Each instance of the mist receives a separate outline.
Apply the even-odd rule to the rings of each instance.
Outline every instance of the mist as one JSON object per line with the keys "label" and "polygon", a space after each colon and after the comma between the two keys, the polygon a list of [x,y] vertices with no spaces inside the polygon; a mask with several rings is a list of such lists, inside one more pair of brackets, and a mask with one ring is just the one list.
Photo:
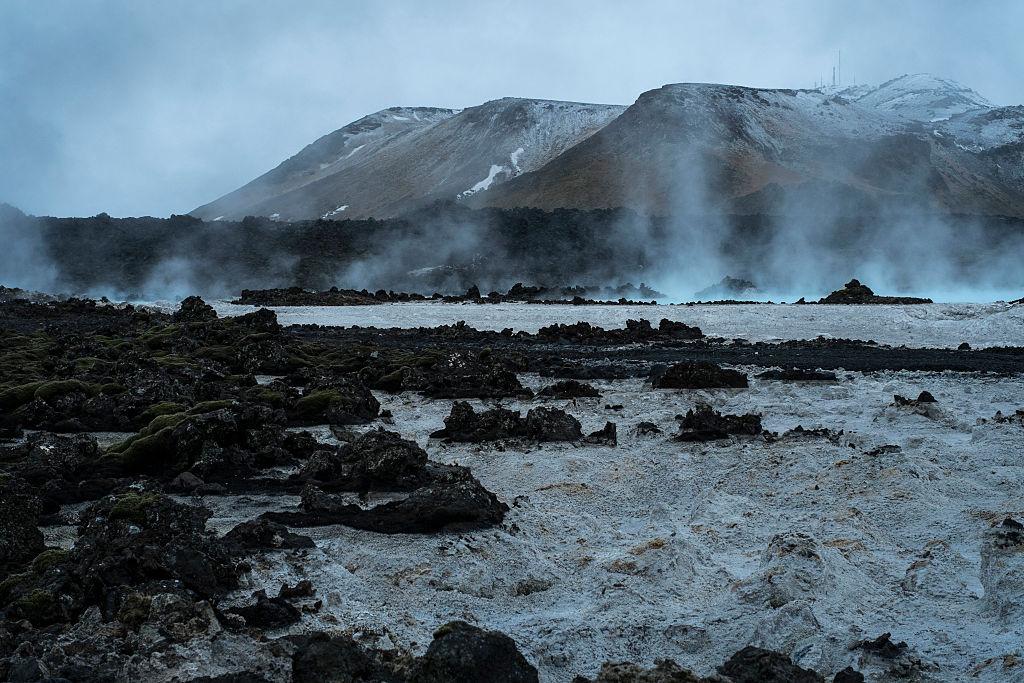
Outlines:
{"label": "mist", "polygon": [[845,82],[878,83],[899,73],[931,72],[963,82],[998,104],[1024,102],[1024,81],[1018,77],[1024,51],[1018,32],[1024,21],[1024,4],[1008,0],[980,3],[921,0],[897,3],[823,3],[807,0],[684,2],[648,0],[627,5],[576,0],[548,3],[448,0],[426,4],[411,2],[209,2],[141,3],[124,0],[9,0],[0,6],[0,199],[34,215],[73,216],[165,216],[187,212],[262,174],[316,138],[372,112],[398,105],[465,107],[507,95],[629,105],[639,93],[666,83],[705,82],[800,88],[827,76],[838,49],[843,51]]}

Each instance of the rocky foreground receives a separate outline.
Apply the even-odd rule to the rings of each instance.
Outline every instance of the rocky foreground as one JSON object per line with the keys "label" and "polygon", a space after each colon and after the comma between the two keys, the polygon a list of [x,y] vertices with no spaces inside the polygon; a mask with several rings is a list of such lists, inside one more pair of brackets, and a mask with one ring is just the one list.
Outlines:
{"label": "rocky foreground", "polygon": [[[845,452],[884,479],[905,466],[899,445],[869,443],[829,427],[780,429],[748,404],[733,413],[728,392],[785,392],[784,386],[836,387],[849,381],[834,370],[858,364],[873,373],[936,370],[989,373],[990,379],[1024,374],[1024,353],[1017,347],[985,350],[892,349],[853,340],[750,345],[709,338],[686,323],[632,321],[622,330],[583,324],[549,326],[536,333],[487,332],[459,325],[417,330],[282,328],[269,310],[220,319],[201,299],[188,298],[171,314],[85,301],[0,303],[0,676],[13,681],[864,681],[871,680],[954,680],[972,648],[987,654],[971,664],[984,681],[1019,675],[1019,654],[996,643],[958,643],[948,661],[878,629],[853,634],[831,628],[832,613],[815,615],[815,601],[849,589],[835,552],[861,552],[799,530],[771,535],[758,568],[732,587],[713,580],[715,594],[738,596],[735,615],[755,609],[761,624],[752,636],[724,629],[720,644],[710,624],[652,641],[645,636],[615,635],[615,653],[624,642],[665,642],[666,651],[609,660],[587,635],[552,630],[566,649],[553,653],[550,642],[532,635],[527,643],[473,622],[469,602],[458,619],[448,606],[466,599],[499,604],[493,583],[529,610],[530,601],[558,594],[560,580],[539,558],[504,585],[501,572],[520,567],[522,556],[465,584],[482,556],[561,523],[554,515],[530,516],[548,495],[586,495],[597,484],[562,480],[588,467],[582,460],[636,467],[635,488],[643,491],[671,448],[697,458],[738,449],[775,457],[790,452],[836,460]],[[700,591],[715,557],[691,553],[692,540],[660,535],[614,558],[587,555],[574,569],[609,603],[612,616],[601,630],[659,630],[663,624],[615,620],[646,589]],[[1024,536],[1019,520],[1024,509],[987,509],[979,568],[963,570],[984,588],[978,618],[1012,633],[1021,616]],[[372,577],[372,593],[343,595],[333,584],[339,573],[359,574],[358,562],[330,558],[332,552],[361,555],[363,564],[388,563],[387,539],[439,539],[418,565]],[[959,556],[948,545],[929,545],[908,570],[902,591],[936,591]],[[930,392],[893,397],[880,415],[962,428]],[[357,616],[359,606],[404,595],[408,605],[427,599],[447,618],[427,624],[388,610]],[[557,482],[524,484],[532,462],[501,475],[497,462],[535,451],[557,464]],[[991,413],[979,430],[1007,449],[1020,442],[1021,413]],[[998,490],[1019,492],[1019,463],[999,462]],[[661,420],[658,400],[685,397],[689,410]],[[882,492],[889,500],[916,496],[915,482]],[[468,553],[447,576],[430,572],[448,565],[444,555]],[[585,548],[588,512],[579,518],[574,545]],[[915,481],[943,476],[915,460]],[[877,619],[853,615],[866,629],[877,629]],[[429,641],[414,641],[405,632],[432,632]],[[682,657],[700,653],[700,668]],[[819,474],[814,489],[833,485]]]}

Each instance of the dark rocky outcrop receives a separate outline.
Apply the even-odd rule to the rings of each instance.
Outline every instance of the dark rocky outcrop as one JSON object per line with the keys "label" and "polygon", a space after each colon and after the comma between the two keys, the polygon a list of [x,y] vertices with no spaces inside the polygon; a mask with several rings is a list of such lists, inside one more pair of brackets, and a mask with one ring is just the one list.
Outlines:
{"label": "dark rocky outcrop", "polygon": [[265,591],[259,590],[253,596],[254,602],[247,605],[226,610],[228,614],[232,614],[243,618],[247,627],[263,630],[280,628],[298,622],[301,617],[301,612],[283,597],[268,597]]}
{"label": "dark rocky outcrop", "polygon": [[527,661],[519,651],[514,641],[506,635],[496,631],[488,631],[457,620],[443,626],[434,633],[434,637],[425,654],[419,659],[415,672],[411,678],[413,683],[448,683],[452,681],[465,681],[469,683],[534,683],[539,680],[536,668]]}
{"label": "dark rocky outcrop", "polygon": [[599,398],[601,395],[597,389],[590,385],[585,383],[570,379],[557,382],[551,385],[545,387],[538,392],[538,396],[555,399],[571,399],[587,397],[594,397]]}
{"label": "dark rocky outcrop", "polygon": [[746,375],[736,370],[725,369],[712,363],[704,362],[689,363],[689,361],[672,365],[659,374],[652,377],[652,383],[655,388],[696,389],[719,388],[748,388],[748,381]]}
{"label": "dark rocky outcrop", "polygon": [[232,551],[240,554],[262,550],[292,550],[316,547],[313,540],[307,536],[292,533],[283,525],[275,523],[265,519],[257,519],[238,524],[230,530],[221,538],[221,542]]}
{"label": "dark rocky outcrop", "polygon": [[717,669],[719,673],[729,678],[732,683],[824,683],[824,679],[820,674],[797,666],[784,654],[752,646],[747,646],[735,654]]}
{"label": "dark rocky outcrop", "polygon": [[680,430],[673,438],[678,441],[708,441],[725,439],[732,435],[742,435],[757,436],[763,433],[760,416],[755,414],[735,415],[724,415],[714,410],[711,406],[703,403],[688,411],[686,415],[679,418]]}
{"label": "dark rocky outcrop", "polygon": [[842,289],[837,290],[818,301],[822,304],[929,304],[934,302],[930,299],[924,298],[883,296],[876,295],[869,287],[861,283],[856,278],[847,283]]}
{"label": "dark rocky outcrop", "polygon": [[497,407],[477,414],[467,402],[455,402],[450,414],[445,420],[445,427],[433,433],[431,437],[467,442],[479,442],[518,437],[542,442],[561,441],[575,441],[583,438],[582,428],[578,420],[561,409],[543,406],[530,409],[524,419],[520,412]]}
{"label": "dark rocky outcrop", "polygon": [[365,509],[341,496],[328,493],[310,485],[302,491],[301,512],[265,512],[263,518],[294,527],[311,527],[338,524],[381,533],[431,533],[465,531],[489,527],[502,523],[508,507],[471,475],[465,467],[432,465],[428,474],[428,482],[410,492],[406,497]]}

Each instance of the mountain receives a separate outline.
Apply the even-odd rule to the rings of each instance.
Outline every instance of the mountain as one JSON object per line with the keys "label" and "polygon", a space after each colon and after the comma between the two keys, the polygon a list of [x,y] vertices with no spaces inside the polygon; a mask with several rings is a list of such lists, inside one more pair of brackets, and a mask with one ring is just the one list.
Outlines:
{"label": "mountain", "polygon": [[267,216],[277,219],[386,217],[400,214],[440,199],[465,198],[489,189],[493,184],[538,169],[615,118],[625,107],[527,99],[505,98],[462,110],[403,108],[383,110],[321,138],[273,170],[228,195],[190,213],[203,219],[238,218],[248,214]]}
{"label": "mountain", "polygon": [[839,90],[777,90],[703,84],[675,84],[645,93],[614,122],[536,172],[518,177],[473,200],[476,205],[599,208],[626,206],[657,214],[701,213],[855,215],[913,211],[1024,216],[1024,195],[1021,111],[993,108],[971,91],[941,79],[908,75],[873,89]]}
{"label": "mountain", "polygon": [[995,107],[975,91],[947,79],[915,73],[879,85],[807,90],[769,89],[698,83],[672,84],[644,93],[630,107],[505,98],[464,110],[394,109],[371,115],[318,140],[279,167],[230,194],[191,213],[204,219],[237,218],[250,214],[282,219],[396,216],[443,198],[476,207],[599,208],[625,207],[652,214],[760,213],[869,214],[896,211],[1024,216],[1024,107]]}

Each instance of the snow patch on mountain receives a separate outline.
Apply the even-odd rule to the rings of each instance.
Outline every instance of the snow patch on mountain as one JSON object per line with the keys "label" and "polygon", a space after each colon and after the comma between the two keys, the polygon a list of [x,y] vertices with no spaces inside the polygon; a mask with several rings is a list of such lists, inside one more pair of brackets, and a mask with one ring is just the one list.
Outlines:
{"label": "snow patch on mountain", "polygon": [[509,175],[511,172],[507,166],[497,165],[491,165],[487,177],[473,185],[472,187],[458,194],[457,198],[466,198],[478,192],[485,191],[489,189],[499,174]]}
{"label": "snow patch on mountain", "polygon": [[991,108],[992,104],[978,93],[954,81],[937,77],[930,74],[915,74],[901,76],[885,83],[856,99],[859,105],[881,112],[890,113],[912,121],[935,122],[949,119],[953,116],[973,110]]}

